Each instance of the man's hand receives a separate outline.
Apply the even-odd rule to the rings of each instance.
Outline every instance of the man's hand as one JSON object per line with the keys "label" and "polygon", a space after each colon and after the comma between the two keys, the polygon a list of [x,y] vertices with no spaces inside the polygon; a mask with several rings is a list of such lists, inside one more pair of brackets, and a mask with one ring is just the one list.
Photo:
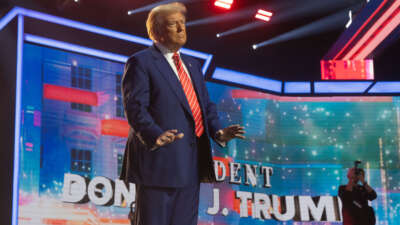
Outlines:
{"label": "man's hand", "polygon": [[361,173],[358,177],[358,179],[363,185],[367,191],[367,192],[371,192],[373,191],[372,186],[371,188],[365,180],[365,177],[363,173]]}
{"label": "man's hand", "polygon": [[168,130],[166,131],[157,138],[155,146],[156,145],[157,147],[161,147],[173,142],[174,141],[177,139],[181,139],[185,136],[184,135],[183,133],[178,133],[178,130],[174,129],[170,130]]}
{"label": "man's hand", "polygon": [[217,137],[219,141],[223,142],[227,142],[234,138],[246,139],[245,138],[243,135],[245,132],[243,127],[237,124],[233,125],[231,125],[217,132]]}

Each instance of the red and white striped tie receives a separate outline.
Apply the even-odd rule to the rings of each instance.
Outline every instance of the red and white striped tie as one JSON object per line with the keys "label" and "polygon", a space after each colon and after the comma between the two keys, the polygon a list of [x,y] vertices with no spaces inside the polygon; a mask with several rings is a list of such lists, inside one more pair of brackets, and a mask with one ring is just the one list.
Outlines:
{"label": "red and white striped tie", "polygon": [[189,76],[184,69],[178,53],[174,53],[173,57],[172,57],[175,65],[177,69],[178,75],[180,79],[181,84],[187,99],[189,103],[190,108],[192,112],[193,117],[195,121],[195,132],[197,137],[200,137],[203,133],[204,131],[203,120],[199,103],[193,86],[189,77]]}

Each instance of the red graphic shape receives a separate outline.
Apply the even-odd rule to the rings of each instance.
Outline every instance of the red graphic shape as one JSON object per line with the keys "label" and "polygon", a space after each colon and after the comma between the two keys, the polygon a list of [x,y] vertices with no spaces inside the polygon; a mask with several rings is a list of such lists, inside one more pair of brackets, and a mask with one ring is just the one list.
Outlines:
{"label": "red graphic shape", "polygon": [[81,104],[85,104],[93,106],[98,106],[98,98],[97,93],[80,89],[60,86],[49,84],[44,84],[43,89],[43,97],[46,99],[56,100],[60,101],[77,103]]}
{"label": "red graphic shape", "polygon": [[374,79],[373,60],[321,60],[321,76],[322,80],[368,80]]}
{"label": "red graphic shape", "polygon": [[128,137],[130,127],[127,121],[124,120],[112,119],[101,120],[101,134],[103,135],[107,135],[121,137]]}

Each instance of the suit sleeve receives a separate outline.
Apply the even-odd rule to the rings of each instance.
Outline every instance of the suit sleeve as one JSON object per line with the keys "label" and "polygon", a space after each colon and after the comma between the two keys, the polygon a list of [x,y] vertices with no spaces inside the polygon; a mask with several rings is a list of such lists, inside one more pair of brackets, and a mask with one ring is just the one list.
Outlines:
{"label": "suit sleeve", "polygon": [[148,109],[150,102],[150,88],[149,77],[142,65],[134,55],[128,61],[125,66],[124,73],[122,80],[122,90],[125,113],[129,124],[134,130],[136,135],[149,147],[155,145],[156,139],[164,132],[156,123],[148,111]]}

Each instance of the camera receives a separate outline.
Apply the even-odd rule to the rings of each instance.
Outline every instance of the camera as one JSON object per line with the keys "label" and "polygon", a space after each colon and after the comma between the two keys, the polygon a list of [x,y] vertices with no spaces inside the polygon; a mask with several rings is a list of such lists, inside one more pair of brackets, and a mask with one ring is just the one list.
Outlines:
{"label": "camera", "polygon": [[358,160],[354,161],[355,176],[356,174],[357,176],[361,174],[362,173],[362,169],[360,168],[359,167],[359,166],[362,162]]}

